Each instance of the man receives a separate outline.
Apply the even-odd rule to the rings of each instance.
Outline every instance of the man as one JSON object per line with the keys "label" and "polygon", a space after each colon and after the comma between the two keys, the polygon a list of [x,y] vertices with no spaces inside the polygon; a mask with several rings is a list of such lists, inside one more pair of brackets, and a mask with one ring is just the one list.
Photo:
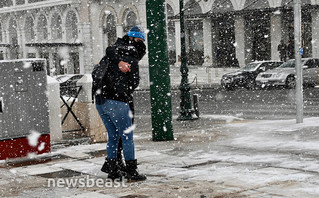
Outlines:
{"label": "man", "polygon": [[[108,173],[108,178],[114,179],[121,178],[124,176],[130,181],[139,181],[147,179],[144,175],[140,175],[137,171],[137,161],[135,157],[132,122],[133,123],[132,115],[134,111],[133,100],[132,94],[138,85],[140,80],[138,63],[146,53],[146,47],[144,43],[145,39],[145,32],[138,26],[134,26],[123,38],[119,38],[114,45],[107,48],[106,53],[114,80],[114,85],[110,89],[108,85],[102,86],[100,94],[95,96],[97,109],[108,133],[107,155]],[[119,169],[119,161],[117,158],[117,153],[120,138],[122,140],[122,144],[126,167],[124,171]]]}
{"label": "man", "polygon": [[288,57],[290,59],[294,59],[294,44],[290,39],[287,45]]}
{"label": "man", "polygon": [[277,48],[278,52],[279,50],[280,60],[285,62],[286,60],[286,50],[287,48],[283,40],[281,40],[279,45],[278,46],[278,50]]}

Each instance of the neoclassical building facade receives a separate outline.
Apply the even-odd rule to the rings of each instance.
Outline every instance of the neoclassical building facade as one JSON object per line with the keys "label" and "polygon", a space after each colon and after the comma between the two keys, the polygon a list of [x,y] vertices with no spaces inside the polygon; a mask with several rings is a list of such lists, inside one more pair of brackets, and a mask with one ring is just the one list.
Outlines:
{"label": "neoclassical building facade", "polygon": [[[115,42],[116,38],[123,36],[133,25],[139,25],[147,29],[145,0],[136,0],[132,1],[124,0],[6,0],[0,2],[0,59],[32,58],[37,57],[47,59],[48,75],[90,73],[94,64],[100,60],[104,53],[104,49],[109,45]],[[293,25],[293,0],[184,0],[186,43],[188,62],[189,67],[226,68],[243,67],[246,63],[256,60],[279,60],[279,55],[277,47],[281,39],[286,43],[294,40]],[[304,50],[304,57],[319,57],[319,0],[302,0],[302,43]],[[180,52],[181,46],[180,37],[179,0],[166,0],[167,24],[167,41],[170,64],[175,67],[180,65]],[[147,68],[148,58],[146,54],[141,63],[142,67]]]}

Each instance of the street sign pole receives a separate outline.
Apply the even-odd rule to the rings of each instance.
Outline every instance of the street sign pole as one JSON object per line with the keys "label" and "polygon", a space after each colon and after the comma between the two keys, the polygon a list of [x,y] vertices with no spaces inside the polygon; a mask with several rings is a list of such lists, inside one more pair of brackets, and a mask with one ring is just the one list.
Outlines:
{"label": "street sign pole", "polygon": [[294,0],[294,39],[295,47],[294,45],[295,51],[295,59],[296,79],[296,111],[297,109],[296,122],[299,123],[303,123],[303,80],[301,64],[301,56],[303,53],[303,49],[301,45],[301,7],[300,0]]}
{"label": "street sign pole", "polygon": [[167,49],[166,23],[165,14],[165,0],[147,0],[146,3],[147,25],[148,31],[148,50],[149,64],[150,86],[151,107],[152,127],[152,137],[153,141],[160,141],[173,140],[172,115],[171,95],[170,86],[170,72]]}

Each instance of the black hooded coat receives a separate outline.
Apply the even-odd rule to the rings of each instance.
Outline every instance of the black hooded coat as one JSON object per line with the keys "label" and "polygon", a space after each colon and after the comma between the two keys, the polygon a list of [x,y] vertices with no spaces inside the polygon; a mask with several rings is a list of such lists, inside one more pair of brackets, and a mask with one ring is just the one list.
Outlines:
{"label": "black hooded coat", "polygon": [[[143,57],[145,53],[146,47],[142,47],[142,48],[133,41],[132,42],[127,35],[122,38],[118,38],[115,44],[111,46],[106,48],[106,56],[109,62],[110,72],[103,77],[102,82],[102,86],[101,93],[95,96],[96,100],[96,104],[103,104],[104,99],[110,99],[124,102],[129,103],[132,111],[134,111],[133,102],[133,97],[132,95],[135,89],[138,87],[140,79],[139,72],[139,68],[138,61]],[[123,73],[120,69],[118,65],[121,60],[128,63],[132,66],[130,67],[131,71],[129,72]],[[111,86],[109,83],[109,80],[105,80],[105,78],[112,78]]]}

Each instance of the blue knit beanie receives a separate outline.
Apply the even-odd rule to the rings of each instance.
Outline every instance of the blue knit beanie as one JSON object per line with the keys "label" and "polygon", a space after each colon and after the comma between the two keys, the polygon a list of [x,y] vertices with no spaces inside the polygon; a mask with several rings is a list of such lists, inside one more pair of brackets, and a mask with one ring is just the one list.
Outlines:
{"label": "blue knit beanie", "polygon": [[128,36],[137,38],[141,38],[141,39],[145,40],[145,34],[143,29],[139,26],[134,26],[134,28],[133,26],[129,32],[128,31]]}

